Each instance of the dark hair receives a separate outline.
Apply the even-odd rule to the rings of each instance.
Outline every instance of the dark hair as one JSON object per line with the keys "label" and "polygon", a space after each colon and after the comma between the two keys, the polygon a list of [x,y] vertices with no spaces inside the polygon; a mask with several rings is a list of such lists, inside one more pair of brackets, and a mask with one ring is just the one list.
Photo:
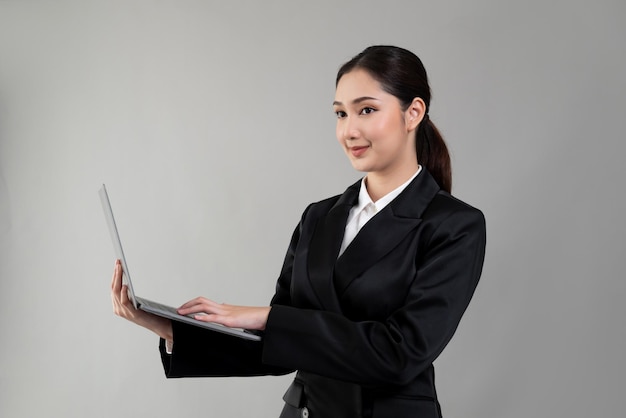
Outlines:
{"label": "dark hair", "polygon": [[426,104],[425,115],[416,132],[416,150],[419,163],[428,170],[443,190],[450,192],[452,182],[450,157],[443,137],[428,116],[431,97],[426,71],[420,59],[413,53],[405,49],[393,46],[370,46],[346,63],[339,69],[336,80],[336,86],[342,76],[356,69],[362,69],[366,71],[377,81],[386,92],[398,98],[405,111],[417,96],[421,98]]}

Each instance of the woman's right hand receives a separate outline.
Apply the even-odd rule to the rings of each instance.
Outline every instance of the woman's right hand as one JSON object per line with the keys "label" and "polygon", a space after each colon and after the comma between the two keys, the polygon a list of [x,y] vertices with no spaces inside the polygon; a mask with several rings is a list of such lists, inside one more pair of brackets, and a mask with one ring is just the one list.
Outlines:
{"label": "woman's right hand", "polygon": [[128,296],[128,290],[127,286],[122,284],[122,266],[120,260],[116,260],[111,287],[111,294],[114,313],[119,316],[152,331],[162,338],[171,342],[173,338],[173,333],[171,320],[161,317],[152,314],[135,308],[130,300]]}

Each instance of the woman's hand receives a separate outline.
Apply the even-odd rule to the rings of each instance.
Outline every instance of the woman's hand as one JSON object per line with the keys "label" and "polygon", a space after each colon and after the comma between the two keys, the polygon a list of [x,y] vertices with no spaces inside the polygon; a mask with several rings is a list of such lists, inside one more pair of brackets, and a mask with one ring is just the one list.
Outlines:
{"label": "woman's hand", "polygon": [[112,280],[111,293],[114,313],[117,315],[152,331],[162,338],[168,341],[172,341],[173,337],[172,325],[169,319],[163,318],[144,311],[135,309],[128,296],[128,290],[127,286],[122,284],[122,268],[120,260],[116,260],[115,267]]}
{"label": "woman's hand", "polygon": [[178,309],[178,313],[182,315],[193,315],[194,318],[200,321],[218,323],[230,327],[247,329],[252,330],[264,330],[267,322],[268,317],[271,307],[257,307],[239,306],[217,303],[203,297],[198,297],[184,304]]}

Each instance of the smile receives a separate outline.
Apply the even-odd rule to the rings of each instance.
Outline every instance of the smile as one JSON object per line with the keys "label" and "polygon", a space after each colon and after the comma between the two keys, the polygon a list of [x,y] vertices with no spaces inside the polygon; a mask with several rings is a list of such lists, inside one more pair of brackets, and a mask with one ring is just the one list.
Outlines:
{"label": "smile", "polygon": [[353,147],[349,148],[351,155],[355,156],[353,157],[358,157],[365,153],[369,147],[370,146],[355,146],[357,147]]}

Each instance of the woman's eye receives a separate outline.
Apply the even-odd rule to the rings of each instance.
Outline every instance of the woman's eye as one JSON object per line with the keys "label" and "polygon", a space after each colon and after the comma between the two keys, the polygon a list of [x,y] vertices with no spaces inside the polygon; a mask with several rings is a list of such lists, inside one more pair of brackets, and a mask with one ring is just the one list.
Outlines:
{"label": "woman's eye", "polygon": [[375,109],[370,107],[366,107],[362,109],[360,113],[363,115],[365,115],[373,113],[375,110]]}
{"label": "woman's eye", "polygon": [[340,119],[345,117],[346,115],[347,114],[343,111],[336,111],[335,113],[337,117],[338,118]]}

